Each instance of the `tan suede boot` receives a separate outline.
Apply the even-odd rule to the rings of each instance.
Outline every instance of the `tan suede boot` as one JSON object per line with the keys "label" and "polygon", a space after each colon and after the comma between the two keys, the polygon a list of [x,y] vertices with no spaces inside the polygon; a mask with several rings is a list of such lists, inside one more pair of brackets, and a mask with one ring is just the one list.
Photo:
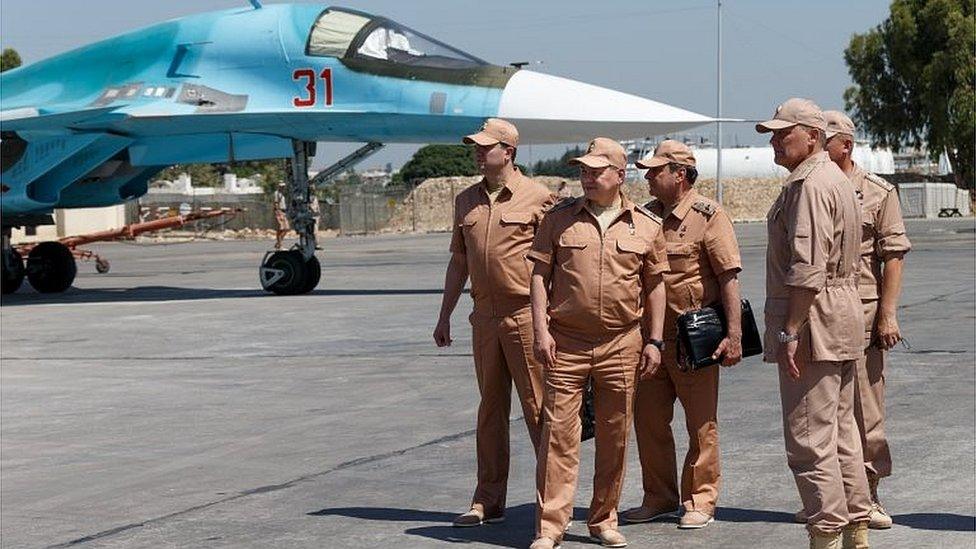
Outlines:
{"label": "tan suede boot", "polygon": [[869,549],[868,534],[868,522],[859,522],[846,525],[842,532],[842,549]]}
{"label": "tan suede boot", "polygon": [[809,549],[842,549],[842,536],[840,533],[834,534],[810,533],[810,542]]}
{"label": "tan suede boot", "polygon": [[893,521],[891,517],[880,503],[877,491],[880,478],[868,476],[871,499],[872,499],[872,509],[869,518],[869,528],[876,529],[887,529],[891,528]]}

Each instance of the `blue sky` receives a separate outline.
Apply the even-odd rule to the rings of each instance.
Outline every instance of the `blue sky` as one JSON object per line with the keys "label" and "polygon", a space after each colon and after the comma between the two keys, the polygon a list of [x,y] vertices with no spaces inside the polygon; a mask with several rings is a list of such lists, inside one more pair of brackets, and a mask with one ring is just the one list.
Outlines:
{"label": "blue sky", "polygon": [[[716,110],[716,0],[606,0],[587,2],[547,0],[348,0],[337,4],[386,16],[498,65],[516,61],[532,61],[531,69],[628,92],[712,116]],[[842,55],[852,34],[870,29],[887,17],[889,0],[823,0],[816,2],[793,0],[723,0],[723,116],[750,119],[767,118],[778,103],[791,96],[809,97],[825,108],[843,108],[842,93],[851,84]],[[17,49],[27,63],[155,22],[194,13],[246,5],[246,0],[173,0],[151,1],[89,0],[80,3],[61,0],[4,0],[0,6],[0,44]],[[753,132],[751,123],[723,125],[724,144],[764,144],[764,139]],[[416,146],[391,146],[367,161],[366,165],[404,162]],[[565,146],[539,146],[520,151],[519,159],[527,162],[558,155]],[[322,144],[315,165],[323,165],[353,149],[354,145]],[[714,126],[694,131],[714,139]]]}

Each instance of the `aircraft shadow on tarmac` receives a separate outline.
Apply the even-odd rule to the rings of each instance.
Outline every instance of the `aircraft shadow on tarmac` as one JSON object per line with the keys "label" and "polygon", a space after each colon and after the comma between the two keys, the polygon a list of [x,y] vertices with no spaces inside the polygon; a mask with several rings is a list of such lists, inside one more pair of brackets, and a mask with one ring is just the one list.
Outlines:
{"label": "aircraft shadow on tarmac", "polygon": [[[161,286],[141,286],[124,288],[82,289],[72,288],[61,294],[42,294],[30,291],[25,291],[3,296],[0,306],[24,306],[48,304],[66,304],[132,302],[146,301],[151,302],[217,299],[258,298],[281,298],[260,289],[228,289],[188,288]],[[320,289],[301,296],[292,296],[298,298],[312,296],[379,296],[430,295],[443,293],[443,289]]]}
{"label": "aircraft shadow on tarmac", "polygon": [[892,516],[895,525],[918,529],[942,531],[976,532],[976,517],[956,514],[952,513],[911,513]]}

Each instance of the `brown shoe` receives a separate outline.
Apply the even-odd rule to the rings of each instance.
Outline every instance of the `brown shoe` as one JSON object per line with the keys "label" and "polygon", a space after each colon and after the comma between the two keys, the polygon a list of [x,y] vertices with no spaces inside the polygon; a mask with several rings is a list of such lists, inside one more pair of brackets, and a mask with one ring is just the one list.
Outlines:
{"label": "brown shoe", "polygon": [[682,516],[678,525],[678,529],[701,529],[714,522],[713,516],[702,511],[694,510],[685,512]]}
{"label": "brown shoe", "polygon": [[528,549],[560,549],[560,544],[554,540],[548,537],[543,536],[534,540]]}
{"label": "brown shoe", "polygon": [[842,549],[870,549],[868,539],[868,526],[867,522],[850,523],[842,529]]}
{"label": "brown shoe", "polygon": [[677,518],[681,510],[676,508],[664,509],[655,509],[644,506],[640,506],[626,510],[620,514],[620,518],[627,523],[644,523],[667,518]]}
{"label": "brown shoe", "polygon": [[483,524],[492,524],[504,522],[505,518],[504,515],[500,515],[486,518],[484,513],[480,507],[472,507],[469,511],[456,517],[453,522],[453,527],[472,527],[479,526]]}
{"label": "brown shoe", "polygon": [[611,529],[607,529],[594,534],[591,533],[591,537],[595,542],[600,543],[603,547],[619,548],[627,546],[627,540],[619,531]]}
{"label": "brown shoe", "polygon": [[795,523],[800,524],[805,524],[808,522],[808,518],[806,514],[805,515],[805,510],[801,509],[795,513],[793,519]]}

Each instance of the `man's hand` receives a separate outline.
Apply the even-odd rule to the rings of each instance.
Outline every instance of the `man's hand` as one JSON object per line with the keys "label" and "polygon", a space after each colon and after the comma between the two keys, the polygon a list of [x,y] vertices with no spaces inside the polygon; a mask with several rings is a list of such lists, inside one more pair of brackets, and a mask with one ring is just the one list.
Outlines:
{"label": "man's hand", "polygon": [[438,347],[450,346],[452,342],[450,331],[450,320],[440,320],[437,324],[433,333],[433,337],[435,342]]}
{"label": "man's hand", "polygon": [[534,338],[533,349],[533,353],[536,359],[544,365],[548,370],[555,366],[556,356],[556,344],[553,338],[549,332],[547,330],[536,334]]}
{"label": "man's hand", "polygon": [[777,361],[780,368],[795,380],[799,380],[800,376],[800,365],[796,358],[796,354],[798,347],[798,341],[791,341],[793,342],[780,343],[777,353]]}
{"label": "man's hand", "polygon": [[741,336],[733,334],[723,339],[711,357],[716,360],[721,359],[721,365],[725,367],[733,366],[741,361],[742,353]]}
{"label": "man's hand", "polygon": [[661,353],[657,346],[648,343],[644,345],[641,356],[638,374],[639,374],[639,380],[644,380],[648,379],[656,373],[660,367],[661,363]]}
{"label": "man's hand", "polygon": [[879,311],[877,321],[877,325],[874,338],[878,347],[883,350],[888,350],[894,347],[902,338],[897,320],[894,315],[888,315]]}

